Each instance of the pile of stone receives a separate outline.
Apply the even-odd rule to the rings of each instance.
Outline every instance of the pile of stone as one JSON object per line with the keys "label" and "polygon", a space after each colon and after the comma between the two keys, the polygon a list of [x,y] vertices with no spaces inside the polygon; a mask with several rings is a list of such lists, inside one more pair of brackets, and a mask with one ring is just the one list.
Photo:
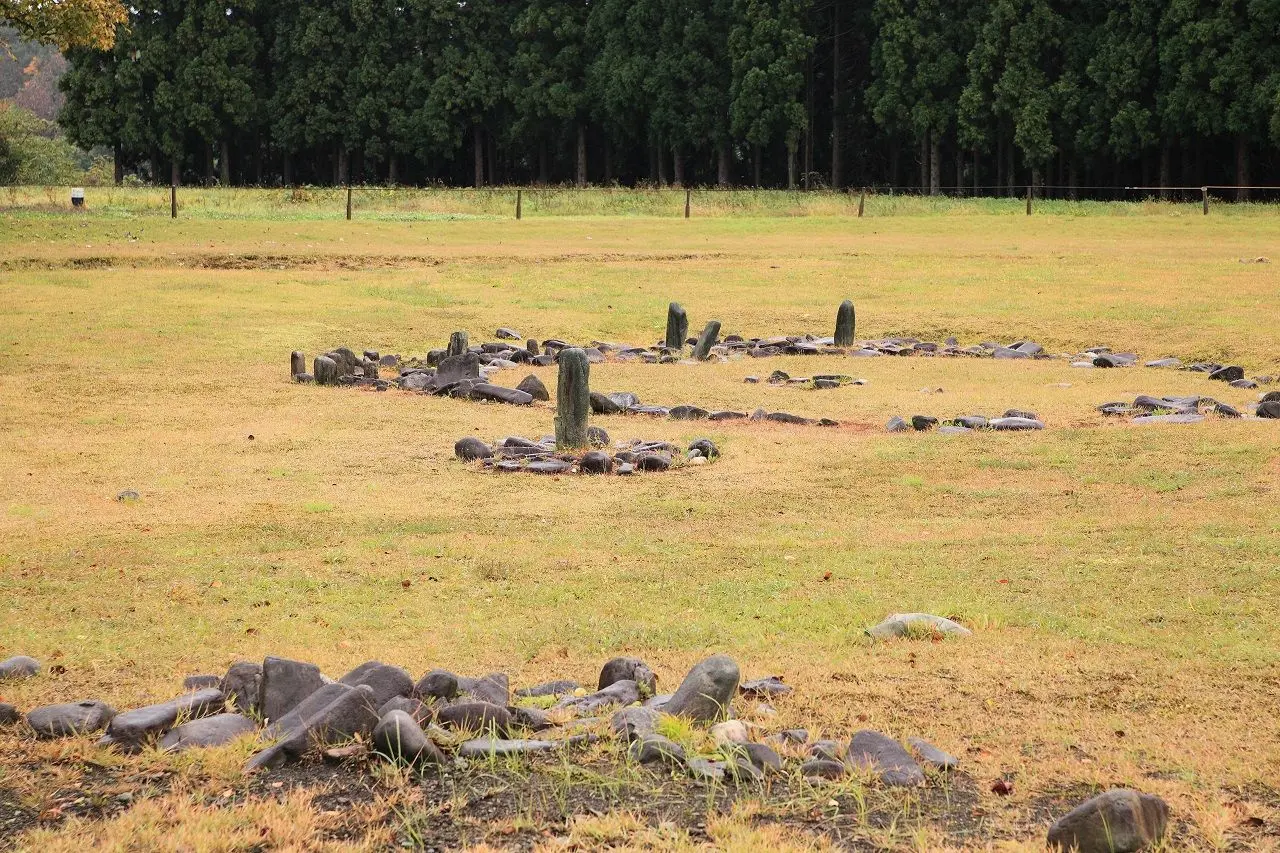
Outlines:
{"label": "pile of stone", "polygon": [[813,419],[784,412],[768,412],[760,407],[750,413],[731,410],[710,410],[696,405],[684,404],[675,406],[649,405],[642,404],[638,396],[630,392],[617,392],[609,393],[591,392],[589,400],[592,413],[596,415],[614,415],[618,414],[645,415],[683,421],[766,421],[798,425],[838,426],[839,422],[828,418]]}
{"label": "pile of stone", "polygon": [[366,349],[360,357],[347,347],[340,347],[314,358],[311,372],[307,372],[305,354],[300,351],[292,351],[290,359],[290,370],[292,378],[298,382],[313,382],[323,385],[367,386],[385,391],[391,384],[379,377],[380,367],[396,367],[399,363],[399,355],[381,355],[376,351]]}
{"label": "pile of stone", "polygon": [[1209,414],[1223,418],[1234,419],[1249,417],[1265,419],[1280,419],[1280,392],[1269,392],[1262,395],[1258,404],[1252,408],[1252,414],[1247,416],[1236,408],[1213,398],[1196,395],[1186,396],[1167,396],[1139,395],[1131,403],[1122,401],[1105,403],[1097,408],[1103,415],[1129,417],[1134,424],[1182,424],[1203,422]]}
{"label": "pile of stone", "polygon": [[557,450],[555,436],[544,436],[536,440],[519,437],[506,437],[491,445],[473,437],[460,438],[454,447],[455,457],[465,462],[479,462],[484,469],[499,472],[520,472],[550,474],[567,474],[571,473],[627,476],[641,472],[665,471],[685,465],[705,465],[719,457],[720,451],[710,438],[698,438],[691,442],[682,455],[678,447],[668,442],[636,440],[616,443],[611,454],[606,450],[610,445],[610,438],[603,429],[593,426],[587,430],[590,449],[583,451]]}
{"label": "pile of stone", "polygon": [[[809,377],[793,377],[783,370],[775,370],[765,380],[768,385],[796,387],[814,390],[826,390],[849,386],[862,386],[868,384],[866,379],[857,379],[845,374],[820,374]],[[747,384],[758,384],[762,380],[757,376],[748,376],[743,380]]]}
{"label": "pile of stone", "polygon": [[[858,776],[888,787],[928,786],[930,777],[959,771],[959,760],[918,736],[902,742],[870,729],[858,731],[847,741],[812,738],[805,728],[766,733],[761,726],[738,719],[732,706],[736,699],[750,700],[766,713],[793,689],[778,675],[742,682],[736,661],[717,654],[693,666],[672,694],[658,694],[658,677],[642,659],[617,657],[603,665],[593,690],[570,680],[557,680],[513,691],[505,672],[472,678],[435,668],[416,680],[403,668],[373,660],[360,665],[336,681],[326,678],[314,664],[276,657],[233,664],[224,675],[194,675],[184,680],[184,694],[172,700],[118,714],[104,702],[91,700],[39,707],[26,714],[26,724],[37,737],[49,739],[104,733],[97,744],[130,753],[154,746],[171,752],[219,746],[254,736],[263,745],[244,766],[247,773],[274,768],[320,751],[328,761],[354,761],[365,757],[420,769],[511,756],[557,753],[569,757],[574,749],[609,737],[624,747],[630,761],[679,771],[705,783],[751,785],[792,768],[812,783]],[[1161,798],[1126,789],[1114,789],[1087,800],[1054,823],[1046,836],[1050,848],[1083,851],[1134,851],[1159,842],[1165,834],[1170,810]],[[923,620],[952,634],[956,623],[928,614],[899,614],[878,626],[897,625],[885,636],[904,636],[908,627]],[[0,680],[36,677],[42,668],[32,657],[15,657],[0,663]],[[704,734],[681,743],[662,732],[688,732],[687,724],[671,725],[673,717],[704,727]],[[0,725],[15,725],[23,719],[12,706],[0,704]]]}
{"label": "pile of stone", "polygon": [[909,417],[895,416],[888,421],[885,429],[889,432],[931,431],[935,430],[941,434],[967,434],[983,430],[996,431],[1032,431],[1045,429],[1045,423],[1033,412],[1016,409],[1007,409],[1001,417],[990,418],[980,415],[968,415],[956,417],[944,422],[933,416],[916,414]]}

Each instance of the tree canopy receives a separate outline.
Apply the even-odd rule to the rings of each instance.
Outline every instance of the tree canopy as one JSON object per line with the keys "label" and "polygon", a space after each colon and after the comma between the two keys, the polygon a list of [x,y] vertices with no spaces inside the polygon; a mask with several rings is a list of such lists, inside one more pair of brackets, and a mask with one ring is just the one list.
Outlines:
{"label": "tree canopy", "polygon": [[79,144],[111,146],[125,166],[157,179],[214,180],[233,183],[434,182],[481,185],[493,182],[657,183],[790,186],[892,185],[930,192],[1014,192],[1029,184],[1062,187],[1157,186],[1280,180],[1280,0],[318,0],[159,0],[125,11],[107,0],[0,0],[0,14],[23,31],[69,45],[62,124]]}

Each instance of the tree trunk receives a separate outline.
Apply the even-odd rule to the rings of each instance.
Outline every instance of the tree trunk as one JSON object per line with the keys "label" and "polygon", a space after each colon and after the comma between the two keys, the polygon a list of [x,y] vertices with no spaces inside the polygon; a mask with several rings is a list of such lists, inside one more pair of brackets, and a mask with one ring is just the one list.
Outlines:
{"label": "tree trunk", "polygon": [[260,133],[255,134],[255,156],[254,160],[255,182],[255,186],[262,187],[264,182],[264,160],[263,147]]}
{"label": "tree trunk", "polygon": [[957,140],[954,151],[954,173],[955,177],[954,188],[955,195],[959,197],[963,197],[964,185],[964,178],[963,173],[965,157],[963,148],[959,144]]}
{"label": "tree trunk", "polygon": [[223,186],[231,186],[231,173],[230,146],[228,140],[224,139],[220,143],[220,155],[219,162],[220,180]]}
{"label": "tree trunk", "polygon": [[1033,197],[1039,197],[1043,194],[1039,192],[1041,184],[1041,172],[1040,168],[1036,167],[1031,170],[1031,193]]}
{"label": "tree trunk", "polygon": [[1007,160],[1006,169],[1006,173],[1008,181],[1008,193],[1010,197],[1016,197],[1017,193],[1015,161],[1015,144],[1011,139],[1006,145],[1006,154]]}
{"label": "tree trunk", "polygon": [[997,173],[995,184],[996,189],[993,195],[998,196],[1003,192],[1006,186],[1006,171],[1005,140],[1003,134],[998,132],[997,137],[996,163]]}
{"label": "tree trunk", "polygon": [[786,146],[787,169],[788,181],[788,189],[793,191],[796,187],[796,142],[789,140]]}
{"label": "tree trunk", "polygon": [[927,192],[929,169],[929,135],[927,131],[920,139],[919,156],[919,181],[918,185],[921,196]]}
{"label": "tree trunk", "polygon": [[181,186],[181,172],[180,155],[175,155],[171,161],[171,186]]}
{"label": "tree trunk", "polygon": [[479,188],[484,186],[485,178],[485,153],[482,127],[477,123],[473,128],[474,186]]}
{"label": "tree trunk", "polygon": [[980,183],[980,169],[979,148],[975,145],[972,149],[972,177],[973,195],[975,198],[979,195]]}
{"label": "tree trunk", "polygon": [[840,1],[833,2],[832,38],[832,122],[831,145],[831,188],[836,191],[842,187],[844,178],[841,162],[842,151],[841,100],[841,72]]}
{"label": "tree trunk", "polygon": [[814,122],[814,79],[812,55],[811,53],[809,59],[806,63],[806,122],[804,134],[802,165],[802,182],[805,189],[810,189],[810,174],[813,158],[813,135],[812,130]]}
{"label": "tree trunk", "polygon": [[649,178],[651,183],[658,183],[660,174],[659,165],[660,155],[659,150],[656,146],[650,145],[649,150]]}
{"label": "tree trunk", "polygon": [[761,186],[762,162],[762,153],[760,144],[756,144],[753,148],[753,177],[754,185],[757,189]]}
{"label": "tree trunk", "polygon": [[294,161],[292,153],[285,153],[283,163],[283,182],[285,186],[292,187],[295,181],[294,174]]}
{"label": "tree trunk", "polygon": [[546,185],[549,181],[549,175],[548,152],[546,140],[544,138],[539,141],[538,158],[538,173],[537,182],[541,185]]}
{"label": "tree trunk", "polygon": [[388,184],[393,187],[397,185],[399,180],[399,156],[394,152],[389,153],[388,168]]}
{"label": "tree trunk", "polygon": [[939,195],[941,190],[941,134],[936,131],[930,131],[930,195],[935,196]]}
{"label": "tree trunk", "polygon": [[350,180],[350,153],[344,146],[339,148],[338,152],[337,167],[337,185],[344,186],[348,184]]}
{"label": "tree trunk", "polygon": [[1068,187],[1068,195],[1070,200],[1074,201],[1078,200],[1078,159],[1073,155],[1069,160],[1067,181]]}
{"label": "tree trunk", "polygon": [[1171,163],[1172,157],[1171,144],[1166,140],[1162,145],[1159,164],[1159,185],[1161,189],[1160,195],[1162,200],[1168,200],[1170,196],[1170,192],[1168,188],[1171,183]]}
{"label": "tree trunk", "polygon": [[660,187],[667,187],[669,183],[666,167],[666,160],[662,145],[655,145],[655,155],[657,159],[658,183]]}
{"label": "tree trunk", "polygon": [[492,186],[496,186],[499,183],[497,169],[498,161],[496,147],[496,139],[495,135],[486,133],[485,137],[487,144],[487,170],[488,174],[487,183]]}
{"label": "tree trunk", "polygon": [[1250,182],[1250,157],[1249,140],[1245,134],[1241,133],[1236,136],[1236,183],[1238,187],[1236,197],[1237,202],[1248,201],[1250,196],[1248,186]]}
{"label": "tree trunk", "polygon": [[730,173],[730,155],[728,143],[723,143],[718,147],[717,160],[717,182],[719,187],[726,188],[730,185],[731,178]]}
{"label": "tree trunk", "polygon": [[679,145],[672,147],[673,163],[673,182],[676,187],[685,187],[685,163]]}
{"label": "tree trunk", "polygon": [[611,150],[611,144],[606,136],[602,149],[603,153],[604,175],[604,180],[607,185],[612,183],[613,177]]}
{"label": "tree trunk", "polygon": [[1195,173],[1194,169],[1193,148],[1185,139],[1180,144],[1180,162],[1179,181],[1182,186],[1198,186],[1199,182],[1198,177]]}
{"label": "tree trunk", "polygon": [[114,184],[121,187],[124,177],[124,166],[121,145],[115,144],[113,154],[114,176]]}
{"label": "tree trunk", "polygon": [[579,123],[577,129],[577,167],[576,182],[579,187],[585,187],[587,184],[587,155],[586,132],[585,124]]}
{"label": "tree trunk", "polygon": [[212,186],[214,179],[214,156],[212,144],[206,142],[204,151],[205,155],[204,182],[206,186]]}

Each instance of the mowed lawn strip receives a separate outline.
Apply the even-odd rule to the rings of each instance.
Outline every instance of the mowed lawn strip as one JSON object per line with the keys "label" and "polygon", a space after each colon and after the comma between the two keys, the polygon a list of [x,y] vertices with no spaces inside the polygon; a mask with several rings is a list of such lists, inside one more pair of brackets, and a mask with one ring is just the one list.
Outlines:
{"label": "mowed lawn strip", "polygon": [[[623,652],[646,658],[669,688],[707,651],[733,653],[748,676],[781,673],[797,688],[776,719],[843,737],[860,727],[927,736],[967,761],[991,832],[1028,839],[1040,800],[1075,785],[1129,784],[1169,797],[1187,846],[1251,838],[1247,816],[1279,820],[1272,757],[1279,753],[1280,655],[1272,617],[1280,603],[1279,430],[1265,420],[1144,428],[1101,417],[1095,406],[1144,394],[1204,394],[1242,408],[1257,395],[1178,370],[1074,370],[1066,364],[911,358],[780,358],[695,366],[593,366],[593,389],[636,392],[645,403],[780,411],[841,420],[840,429],[597,418],[614,438],[715,439],[725,455],[713,466],[627,480],[483,475],[452,460],[454,440],[551,433],[553,411],[291,384],[288,351],[315,355],[338,344],[418,356],[465,328],[476,343],[504,324],[533,337],[648,343],[661,337],[667,301],[681,301],[695,329],[714,317],[732,334],[829,333],[842,298],[858,304],[858,339],[900,334],[973,343],[1034,338],[1056,353],[1094,346],[1242,364],[1247,375],[1280,374],[1280,328],[1268,320],[1280,280],[1275,265],[1239,259],[1280,255],[1280,219],[1158,215],[1125,217],[980,216],[667,220],[645,218],[393,223],[10,217],[0,237],[0,483],[0,654],[29,653],[68,672],[3,689],[19,707],[94,696],[124,708],[174,695],[184,675],[276,653],[312,660],[335,677],[366,658],[473,673],[502,668],[520,683],[565,676],[589,682],[604,659]],[[1031,408],[1050,425],[1043,434],[885,435],[890,415],[998,413]],[[971,640],[867,645],[861,630],[893,611],[954,615],[977,630]],[[825,391],[743,384],[779,368],[797,375],[848,373],[870,384]],[[36,796],[52,782],[31,769],[0,783]],[[48,760],[52,750],[5,733],[2,746]],[[1013,796],[989,794],[990,780],[1016,778]],[[143,495],[134,505],[113,500],[122,488]],[[511,387],[529,370],[510,370],[497,380]],[[532,370],[554,389],[554,368]]]}

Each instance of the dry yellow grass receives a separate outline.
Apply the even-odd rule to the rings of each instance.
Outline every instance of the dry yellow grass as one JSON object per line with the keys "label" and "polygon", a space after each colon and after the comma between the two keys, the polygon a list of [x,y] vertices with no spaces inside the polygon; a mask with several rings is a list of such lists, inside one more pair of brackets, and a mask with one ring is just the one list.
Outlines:
{"label": "dry yellow grass", "polygon": [[[536,337],[648,342],[660,337],[667,300],[683,302],[696,328],[712,316],[746,334],[828,331],[841,298],[858,302],[859,338],[901,333],[971,342],[1032,337],[1057,352],[1103,343],[1141,353],[1240,362],[1253,374],[1280,372],[1276,266],[1237,259],[1280,255],[1280,220],[1159,215],[1124,217],[966,217],[422,222],[208,221],[21,216],[4,219],[0,235],[0,609],[0,656],[28,652],[67,672],[2,688],[20,707],[95,695],[120,708],[171,696],[185,675],[272,653],[314,660],[334,676],[371,657],[423,670],[509,671],[517,682],[564,676],[588,681],[604,659],[624,651],[645,657],[669,687],[707,651],[730,651],[750,676],[780,672],[797,688],[776,721],[846,737],[855,727],[926,736],[962,757],[975,779],[978,832],[966,844],[1040,842],[1042,802],[1089,785],[1127,784],[1166,796],[1175,810],[1178,848],[1264,847],[1277,825],[1280,683],[1274,615],[1280,605],[1279,436],[1275,422],[1212,422],[1178,429],[1104,422],[1095,405],[1140,394],[1208,393],[1239,407],[1254,396],[1187,373],[933,359],[776,359],[701,366],[603,365],[592,370],[593,388],[635,391],[645,402],[788,411],[844,421],[838,430],[600,418],[614,438],[717,439],[726,455],[715,466],[629,480],[484,476],[451,460],[454,439],[550,432],[552,411],[292,385],[286,375],[290,349],[315,353],[339,344],[419,355],[462,327],[476,340],[507,324]],[[199,798],[226,785],[240,791],[234,754],[198,768],[175,765],[190,786],[104,824],[53,824],[26,842],[53,850],[185,825],[195,850],[235,818]],[[42,745],[2,733],[0,784],[41,807],[93,771],[88,743]],[[995,413],[1014,406],[1040,412],[1051,428],[1036,435],[884,435],[889,415]],[[965,642],[866,644],[861,629],[900,609],[954,614],[980,629]],[[868,386],[820,392],[742,384],[773,369],[863,376]],[[297,832],[279,843],[306,846],[321,812],[297,799]],[[886,846],[937,850],[956,840],[901,832]],[[114,759],[128,775],[174,766],[172,758]],[[276,806],[253,799],[253,821],[276,821]],[[1009,798],[987,792],[1002,777],[1016,780]],[[591,830],[576,826],[559,837],[581,846]],[[113,500],[126,487],[142,493],[136,505]]]}

